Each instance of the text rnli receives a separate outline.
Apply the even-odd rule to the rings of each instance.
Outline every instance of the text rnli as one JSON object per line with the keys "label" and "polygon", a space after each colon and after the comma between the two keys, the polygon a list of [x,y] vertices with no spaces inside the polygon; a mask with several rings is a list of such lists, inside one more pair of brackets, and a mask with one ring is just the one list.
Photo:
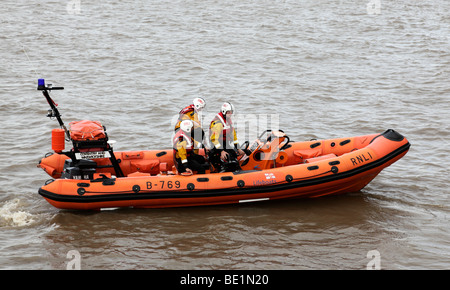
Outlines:
{"label": "text rnli", "polygon": [[351,161],[353,166],[359,165],[360,164],[365,163],[373,159],[372,154],[371,156],[370,152],[367,152],[360,154],[354,157],[350,158],[350,162]]}

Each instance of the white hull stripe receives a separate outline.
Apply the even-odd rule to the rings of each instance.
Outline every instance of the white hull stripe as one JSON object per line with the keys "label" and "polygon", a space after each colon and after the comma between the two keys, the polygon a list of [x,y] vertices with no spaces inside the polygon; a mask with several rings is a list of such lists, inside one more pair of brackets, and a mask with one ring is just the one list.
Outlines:
{"label": "white hull stripe", "polygon": [[268,198],[259,198],[257,199],[251,199],[239,200],[239,203],[254,202],[262,201],[266,201],[270,199]]}

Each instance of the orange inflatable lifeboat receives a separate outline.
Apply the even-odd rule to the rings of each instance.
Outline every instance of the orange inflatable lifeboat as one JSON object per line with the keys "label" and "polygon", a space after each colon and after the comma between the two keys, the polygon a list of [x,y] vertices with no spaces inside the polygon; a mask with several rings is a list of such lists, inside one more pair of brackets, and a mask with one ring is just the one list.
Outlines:
{"label": "orange inflatable lifeboat", "polygon": [[[240,170],[233,172],[214,173],[207,169],[205,174],[185,176],[177,173],[174,165],[173,150],[150,150],[115,152],[109,143],[105,128],[97,121],[72,122],[70,128],[66,129],[56,108],[48,93],[50,89],[40,80],[38,89],[42,90],[52,109],[49,113],[49,117],[56,117],[66,134],[56,130],[52,140],[54,153],[48,154],[37,165],[53,178],[39,189],[39,194],[55,207],[62,209],[97,210],[104,208],[131,207],[138,208],[152,208],[198,206],[239,203],[306,197],[310,198],[358,191],[362,189],[386,167],[403,157],[411,147],[409,141],[396,131],[389,129],[383,133],[336,139],[294,142],[282,131],[264,131],[252,144],[245,142],[247,155],[239,160]],[[61,144],[64,137],[73,142],[73,148],[66,152]],[[207,154],[202,150],[200,154]]]}
{"label": "orange inflatable lifeboat", "polygon": [[[111,153],[120,166],[121,175],[119,177],[110,158],[83,159],[79,167],[72,167],[72,160],[63,154],[55,153],[42,159],[39,166],[55,178],[39,189],[39,194],[55,207],[63,209],[94,209],[122,207],[150,208],[212,205],[261,201],[290,198],[313,197],[359,191],[369,183],[383,169],[396,161],[406,154],[410,146],[409,142],[401,135],[392,129],[383,133],[347,138],[301,142],[289,142],[288,137],[283,134],[268,132],[266,138],[258,138],[250,149],[251,154],[239,160],[242,170],[235,172],[196,174],[189,176],[178,175],[174,168],[172,150],[117,152]],[[95,152],[90,158],[97,157],[105,153]]]}

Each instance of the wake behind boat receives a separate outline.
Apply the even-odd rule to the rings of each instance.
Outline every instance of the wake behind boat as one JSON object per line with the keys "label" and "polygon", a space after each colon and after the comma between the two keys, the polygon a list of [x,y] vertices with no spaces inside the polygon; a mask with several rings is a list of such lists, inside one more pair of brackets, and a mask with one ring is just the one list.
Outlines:
{"label": "wake behind boat", "polygon": [[[247,155],[239,160],[240,171],[217,173],[207,168],[205,174],[181,175],[176,171],[172,149],[115,152],[109,143],[106,130],[101,123],[87,120],[72,122],[69,130],[65,127],[56,106],[49,94],[50,90],[63,89],[46,86],[44,80],[39,80],[38,89],[42,91],[50,106],[49,116],[57,119],[62,129],[53,129],[52,134],[52,148],[54,152],[48,154],[39,162],[39,166],[54,179],[48,181],[38,191],[55,208],[93,210],[122,207],[150,208],[200,206],[249,202],[308,197],[308,198],[359,191],[363,188],[385,168],[403,157],[411,147],[407,139],[391,128],[382,133],[351,137],[300,142],[293,142],[286,133],[280,130],[269,130],[262,132],[256,140],[244,143]],[[70,139],[74,147],[64,152],[64,138]],[[206,156],[206,152],[201,149],[200,154]]]}

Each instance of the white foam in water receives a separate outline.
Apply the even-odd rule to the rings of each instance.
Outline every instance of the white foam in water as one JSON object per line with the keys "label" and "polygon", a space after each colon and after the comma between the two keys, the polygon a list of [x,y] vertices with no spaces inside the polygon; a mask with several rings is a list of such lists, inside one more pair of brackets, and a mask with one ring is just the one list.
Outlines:
{"label": "white foam in water", "polygon": [[24,226],[32,224],[35,221],[32,214],[29,213],[20,209],[21,205],[20,206],[20,201],[18,198],[5,202],[0,208],[0,225],[5,226]]}

